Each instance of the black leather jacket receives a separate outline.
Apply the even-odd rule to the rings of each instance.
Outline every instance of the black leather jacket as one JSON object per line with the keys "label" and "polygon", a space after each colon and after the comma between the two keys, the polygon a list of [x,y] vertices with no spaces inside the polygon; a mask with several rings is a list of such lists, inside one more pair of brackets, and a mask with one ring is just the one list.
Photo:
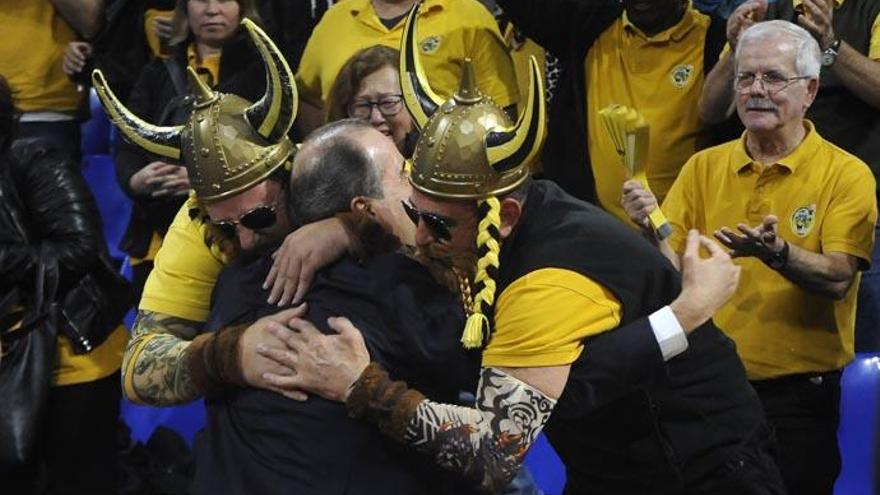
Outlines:
{"label": "black leather jacket", "polygon": [[28,305],[38,298],[35,293],[37,272],[42,256],[48,255],[57,260],[59,273],[58,298],[100,263],[107,250],[103,235],[99,211],[87,185],[75,166],[37,141],[19,141],[6,153],[0,156],[0,301],[18,289],[21,299],[19,303],[30,311],[41,311]]}

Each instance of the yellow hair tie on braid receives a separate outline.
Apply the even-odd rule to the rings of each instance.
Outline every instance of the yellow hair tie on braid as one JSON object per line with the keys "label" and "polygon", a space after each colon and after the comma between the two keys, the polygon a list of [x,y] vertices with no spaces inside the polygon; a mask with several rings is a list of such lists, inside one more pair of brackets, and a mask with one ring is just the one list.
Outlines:
{"label": "yellow hair tie on braid", "polygon": [[475,281],[478,288],[475,296],[471,314],[467,320],[461,342],[465,348],[477,348],[483,345],[484,336],[490,329],[490,323],[486,314],[494,304],[496,285],[492,272],[497,272],[500,264],[499,259],[500,246],[498,237],[500,225],[500,201],[495,197],[490,197],[480,202],[479,206],[483,214],[478,226],[478,233],[476,239],[478,250],[484,251],[477,263],[477,270]]}

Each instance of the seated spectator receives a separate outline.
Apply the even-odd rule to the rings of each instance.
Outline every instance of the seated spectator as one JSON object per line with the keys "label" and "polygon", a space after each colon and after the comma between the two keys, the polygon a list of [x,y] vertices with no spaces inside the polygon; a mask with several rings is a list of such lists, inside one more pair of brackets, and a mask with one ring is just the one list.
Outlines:
{"label": "seated spectator", "polygon": [[598,205],[634,228],[619,204],[620,189],[627,177],[614,143],[600,120],[599,111],[612,104],[622,104],[638,110],[650,124],[650,154],[643,166],[652,189],[662,199],[676,178],[681,167],[700,145],[704,127],[696,111],[705,73],[713,66],[724,45],[724,22],[702,14],[682,0],[641,0],[573,2],[558,0],[498,0],[499,5],[522,32],[559,58],[562,74],[550,111],[548,138],[542,161],[544,176],[555,181],[570,194]]}
{"label": "seated spectator", "polygon": [[[715,315],[716,324],[733,339],[780,444],[779,464],[789,493],[801,495],[830,495],[841,465],[837,441],[841,369],[853,359],[854,317],[860,270],[870,266],[877,210],[873,175],[864,162],[828,142],[804,115],[818,91],[821,53],[817,42],[802,28],[786,21],[772,21],[751,26],[741,37],[735,51],[736,110],[747,130],[742,138],[695,154],[685,166],[662,206],[675,231],[659,248],[678,266],[689,228],[710,232],[730,250],[742,268],[742,280],[732,299]],[[625,184],[623,205],[635,223],[645,227],[647,214],[657,205],[656,200],[633,180]]]}
{"label": "seated spectator", "polygon": [[[47,379],[48,406],[33,416],[17,419],[38,422],[35,430],[42,433],[28,458],[10,470],[8,465],[2,465],[2,485],[4,494],[30,494],[38,486],[47,485],[47,494],[117,494],[116,469],[116,433],[120,394],[119,371],[128,334],[123,325],[88,325],[64,302],[70,298],[86,303],[102,304],[110,301],[102,288],[93,299],[88,292],[100,273],[112,270],[102,233],[99,212],[84,180],[71,164],[65,162],[67,154],[55,152],[39,139],[18,140],[10,147],[15,135],[15,115],[10,88],[0,76],[0,258],[0,354],[9,352],[0,365],[0,382],[7,391],[11,380],[38,379],[33,375],[21,376],[16,361],[26,357],[20,341],[21,332],[53,332],[48,323],[50,307],[56,303],[66,311],[58,316],[58,334],[54,357],[45,362],[54,368],[40,371]],[[34,412],[28,405],[15,403],[5,394],[0,401],[0,415],[6,420],[25,413],[17,410],[20,405],[28,412]],[[57,293],[50,293],[52,284],[57,282]],[[128,308],[120,308],[120,317]]]}
{"label": "seated spectator", "polygon": [[[197,72],[204,82],[222,92],[235,94],[251,100],[259,99],[265,88],[264,72],[259,57],[238,28],[241,17],[258,18],[252,1],[178,0],[174,12],[170,45],[173,55],[167,59],[155,59],[143,69],[128,100],[129,108],[142,119],[162,125],[175,125],[184,122],[190,114],[192,89],[187,82],[186,68],[190,67]],[[120,248],[131,257],[135,286],[139,295],[153,264],[153,259],[170,224],[189,193],[190,183],[184,166],[145,151],[133,143],[125,142],[119,148],[115,158],[118,181],[123,190],[135,201],[130,220]]]}
{"label": "seated spectator", "polygon": [[415,128],[412,119],[404,105],[399,76],[399,50],[381,45],[377,45],[357,52],[342,68],[329,95],[327,110],[327,121],[331,122],[348,117],[366,120],[375,128],[392,139],[400,152],[407,157],[411,155]]}
{"label": "seated spectator", "polygon": [[4,41],[0,47],[0,74],[4,75],[16,92],[17,107],[21,110],[17,139],[40,138],[65,155],[65,162],[78,164],[81,158],[80,139],[80,122],[85,116],[86,108],[83,88],[67,78],[63,68],[63,57],[69,42],[90,39],[99,31],[105,0],[34,0],[19,2],[3,2],[0,8],[0,26],[3,26]]}
{"label": "seated spectator", "polygon": [[[460,78],[463,58],[470,57],[478,69],[477,84],[503,108],[517,104],[519,98],[515,71],[496,23],[490,12],[476,0],[427,0],[421,10],[418,40],[425,59],[426,69],[436,81],[435,90],[444,98],[451,97]],[[308,133],[323,123],[324,109],[332,87],[342,66],[359,50],[378,44],[396,48],[400,45],[404,18],[416,0],[345,0],[330,8],[315,28],[303,54],[296,77],[301,99],[301,106],[297,122],[301,132]]]}

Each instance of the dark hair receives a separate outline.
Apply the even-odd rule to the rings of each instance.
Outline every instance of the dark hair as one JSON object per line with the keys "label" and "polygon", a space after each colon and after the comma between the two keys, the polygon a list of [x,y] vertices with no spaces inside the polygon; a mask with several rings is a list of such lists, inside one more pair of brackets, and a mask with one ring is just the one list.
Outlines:
{"label": "dark hair", "polygon": [[[189,24],[187,8],[188,0],[176,0],[174,11],[171,22],[172,26],[171,36],[169,42],[169,46],[176,46],[193,39]],[[258,25],[263,26],[261,18],[256,7],[255,0],[235,0],[238,4],[240,8],[239,19],[248,18]]]}
{"label": "dark hair", "polygon": [[12,90],[4,76],[0,74],[0,152],[5,152],[13,139],[18,119],[18,112],[15,107]]}
{"label": "dark hair", "polygon": [[290,208],[296,221],[301,224],[311,223],[349,210],[352,199],[359,196],[375,198],[382,198],[384,193],[378,168],[361,145],[351,138],[349,134],[339,132],[356,128],[363,128],[363,123],[352,124],[351,118],[320,129],[310,137],[305,146],[315,146],[304,162],[298,163],[290,184],[289,195]]}
{"label": "dark hair", "polygon": [[331,122],[349,117],[348,108],[363,79],[373,73],[387,66],[398,69],[400,52],[396,49],[381,45],[375,45],[356,52],[345,64],[340,71],[327,98],[326,122]]}

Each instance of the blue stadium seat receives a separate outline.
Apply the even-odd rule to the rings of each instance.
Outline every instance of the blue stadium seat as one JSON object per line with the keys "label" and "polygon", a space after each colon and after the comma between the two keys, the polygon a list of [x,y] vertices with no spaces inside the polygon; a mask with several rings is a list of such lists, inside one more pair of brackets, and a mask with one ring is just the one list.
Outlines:
{"label": "blue stadium seat", "polygon": [[125,253],[119,251],[118,246],[125,232],[131,211],[131,201],[123,192],[117,184],[111,152],[111,139],[113,128],[102,108],[95,92],[90,90],[90,104],[91,118],[82,124],[83,175],[96,199],[103,223],[105,236],[112,258],[120,262],[125,258]]}
{"label": "blue stadium seat", "polygon": [[835,495],[880,495],[877,485],[878,475],[878,443],[880,443],[880,432],[878,428],[880,421],[880,353],[859,353],[853,362],[844,369],[841,387],[841,418],[838,436],[843,465],[841,473],[835,485]]}

